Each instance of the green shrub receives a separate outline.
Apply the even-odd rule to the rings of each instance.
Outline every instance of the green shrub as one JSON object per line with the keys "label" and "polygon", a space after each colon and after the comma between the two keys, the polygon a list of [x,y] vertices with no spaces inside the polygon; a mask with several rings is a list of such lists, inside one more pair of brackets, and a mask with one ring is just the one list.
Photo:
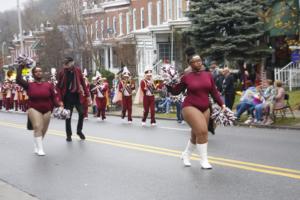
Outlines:
{"label": "green shrub", "polygon": [[101,73],[102,77],[108,78],[107,79],[107,80],[110,86],[112,86],[112,82],[115,76],[115,74],[105,69],[102,69],[98,71]]}

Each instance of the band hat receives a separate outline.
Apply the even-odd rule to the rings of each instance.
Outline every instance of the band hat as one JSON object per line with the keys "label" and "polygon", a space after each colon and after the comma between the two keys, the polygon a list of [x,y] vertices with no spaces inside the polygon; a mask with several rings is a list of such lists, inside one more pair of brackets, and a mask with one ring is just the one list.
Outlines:
{"label": "band hat", "polygon": [[[146,67],[144,71],[145,75],[146,74],[152,74],[153,68],[151,67]],[[150,72],[151,73],[149,73],[149,72]]]}
{"label": "band hat", "polygon": [[96,81],[98,79],[96,77],[92,77],[92,81]]}

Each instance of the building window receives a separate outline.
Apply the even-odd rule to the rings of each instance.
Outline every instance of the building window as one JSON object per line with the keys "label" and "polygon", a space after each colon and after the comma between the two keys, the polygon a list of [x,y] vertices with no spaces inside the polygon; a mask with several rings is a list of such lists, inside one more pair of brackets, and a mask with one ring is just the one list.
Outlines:
{"label": "building window", "polygon": [[121,12],[119,15],[119,35],[123,35],[123,15]]}
{"label": "building window", "polygon": [[152,24],[152,2],[149,2],[148,5],[148,26],[151,26]]}
{"label": "building window", "polygon": [[95,23],[95,39],[98,40],[99,39],[98,34],[98,20],[96,20]]}
{"label": "building window", "polygon": [[167,1],[168,0],[164,0],[163,4],[165,5],[163,5],[164,9],[164,21],[167,21],[168,11],[167,4],[168,6]]}
{"label": "building window", "polygon": [[172,19],[173,17],[173,2],[172,4],[173,0],[168,0],[168,19]]}
{"label": "building window", "polygon": [[130,30],[130,13],[126,13],[126,34],[129,34]]}
{"label": "building window", "polygon": [[144,13],[144,8],[141,8],[140,12],[140,16],[141,28],[142,30],[145,26]]}
{"label": "building window", "polygon": [[93,40],[93,24],[90,24],[90,40]]}
{"label": "building window", "polygon": [[190,1],[188,0],[186,2],[186,11],[189,11],[190,9]]}
{"label": "building window", "polygon": [[158,1],[157,4],[157,25],[160,25],[161,15],[161,1]]}
{"label": "building window", "polygon": [[108,33],[108,29],[110,28],[109,20],[109,17],[107,17],[106,22],[106,27]]}
{"label": "building window", "polygon": [[113,18],[113,28],[112,26],[113,30],[113,31],[114,36],[117,32],[117,21],[115,15]]}
{"label": "building window", "polygon": [[86,41],[88,41],[88,32],[89,34],[88,30],[88,26],[86,24],[85,29]]}
{"label": "building window", "polygon": [[159,53],[158,51],[159,55],[159,60],[169,60],[171,62],[176,57],[175,55],[175,51],[173,51],[173,59],[171,59],[171,44],[169,43],[158,43]]}
{"label": "building window", "polygon": [[104,37],[104,20],[101,20],[101,39],[105,38]]}
{"label": "building window", "polygon": [[177,12],[176,10],[177,15],[177,19],[182,18],[182,0],[177,0],[177,4],[176,8],[177,6]]}
{"label": "building window", "polygon": [[136,9],[133,9],[133,29],[135,32],[136,28]]}

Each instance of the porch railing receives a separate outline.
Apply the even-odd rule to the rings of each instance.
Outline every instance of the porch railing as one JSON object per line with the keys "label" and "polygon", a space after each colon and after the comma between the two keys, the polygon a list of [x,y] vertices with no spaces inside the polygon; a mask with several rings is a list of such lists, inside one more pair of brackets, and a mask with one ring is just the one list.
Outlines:
{"label": "porch railing", "polygon": [[281,68],[275,68],[274,71],[274,76],[275,80],[279,80],[283,82],[283,84],[287,86],[289,90],[290,91],[291,91],[295,88],[300,88],[300,63],[295,63],[291,62],[284,67],[280,69]]}

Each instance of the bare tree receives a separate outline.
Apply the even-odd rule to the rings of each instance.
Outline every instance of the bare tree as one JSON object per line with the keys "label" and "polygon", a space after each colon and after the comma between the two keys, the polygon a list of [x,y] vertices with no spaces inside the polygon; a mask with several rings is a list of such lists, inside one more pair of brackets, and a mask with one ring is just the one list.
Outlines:
{"label": "bare tree", "polygon": [[39,51],[38,50],[39,58],[39,59],[44,68],[46,68],[46,71],[50,72],[51,67],[52,68],[56,68],[60,67],[63,57],[64,53],[69,47],[63,36],[62,32],[56,27],[58,26],[54,26],[52,31],[47,31],[44,36],[44,39],[40,42],[41,47]]}
{"label": "bare tree", "polygon": [[62,0],[60,7],[60,18],[64,20],[60,21],[67,26],[67,31],[70,38],[72,40],[74,52],[78,52],[82,55],[86,55],[86,57],[81,59],[86,60],[81,64],[89,65],[91,68],[89,60],[92,59],[93,62],[95,62],[97,67],[101,66],[100,60],[97,54],[97,50],[93,45],[93,36],[95,35],[90,34],[91,30],[90,22],[84,19],[81,13],[81,0]]}

